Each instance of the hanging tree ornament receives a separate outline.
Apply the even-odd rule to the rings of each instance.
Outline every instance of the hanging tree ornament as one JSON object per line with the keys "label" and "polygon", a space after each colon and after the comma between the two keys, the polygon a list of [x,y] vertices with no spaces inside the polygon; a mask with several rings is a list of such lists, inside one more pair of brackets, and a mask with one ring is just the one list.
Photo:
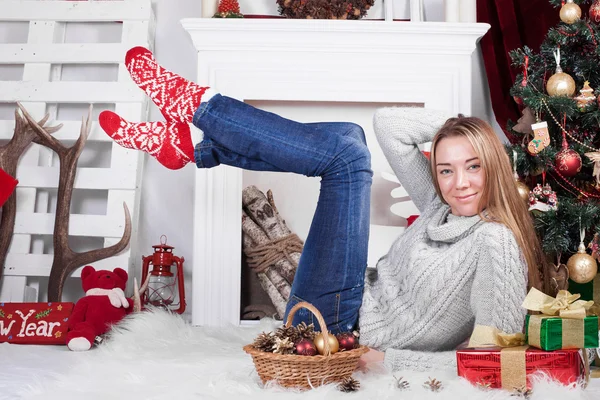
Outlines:
{"label": "hanging tree ornament", "polygon": [[551,264],[548,270],[549,274],[550,285],[552,289],[553,293],[550,295],[555,296],[561,290],[568,290],[569,283],[568,285],[569,274],[567,266],[561,262],[561,255],[559,252],[557,255],[557,264]]}
{"label": "hanging tree ornament", "polygon": [[525,107],[522,111],[522,116],[518,119],[516,124],[513,126],[512,130],[516,132],[521,133],[525,135],[529,135],[533,133],[532,126],[536,121],[533,111],[529,107]]}
{"label": "hanging tree ornament", "polygon": [[528,186],[520,180],[519,176],[517,172],[517,152],[513,149],[513,174],[515,179],[515,183],[519,196],[523,199],[524,203],[529,201],[529,196],[530,190]]}
{"label": "hanging tree ornament", "polygon": [[545,177],[546,173],[542,172],[544,185],[538,183],[534,189],[529,193],[529,211],[534,211],[546,212],[552,210],[557,210],[558,206],[557,201],[557,196],[548,183],[545,183]]}
{"label": "hanging tree ornament", "polygon": [[[521,83],[521,88],[523,88],[527,86],[527,72],[529,61],[529,56],[525,54],[524,58],[523,71],[523,77]],[[514,101],[518,104],[517,105],[521,106],[525,105],[522,98],[517,96],[513,96]]]}
{"label": "hanging tree ornament", "polygon": [[560,63],[560,47],[554,52],[553,52],[556,63],[556,68],[555,73],[551,76],[546,85],[546,90],[550,96],[564,96],[571,97],[575,93],[576,87],[575,82],[571,76],[563,72]]}
{"label": "hanging tree ornament", "polygon": [[580,91],[579,95],[574,98],[577,102],[577,107],[580,112],[586,112],[590,110],[596,99],[593,93],[593,89],[589,85],[589,81],[585,81],[583,87]]}
{"label": "hanging tree ornament", "polygon": [[589,152],[583,154],[588,157],[590,160],[594,162],[594,166],[592,175],[596,178],[596,183],[595,185],[596,189],[600,189],[600,152]]}
{"label": "hanging tree ornament", "polygon": [[599,238],[599,237],[598,233],[595,233],[592,240],[588,245],[588,248],[592,251],[591,255],[595,260],[599,261],[600,255],[600,251],[599,253],[600,246],[598,242]]}
{"label": "hanging tree ornament", "polygon": [[531,125],[534,134],[534,138],[529,142],[527,148],[528,152],[532,155],[537,155],[543,150],[550,145],[550,138],[548,130],[548,126],[547,122],[543,121]]}
{"label": "hanging tree ornament", "polygon": [[593,4],[590,7],[588,14],[589,20],[595,23],[600,23],[600,0],[595,0]]}
{"label": "hanging tree ornament", "polygon": [[562,143],[562,150],[557,153],[555,160],[555,167],[558,172],[563,176],[567,177],[571,177],[577,174],[581,170],[582,162],[580,155],[574,150],[569,148],[566,138],[565,132],[563,129],[562,134],[563,138]]}
{"label": "hanging tree ornament", "polygon": [[576,4],[575,4],[573,0],[566,0],[568,1],[562,5],[560,12],[560,19],[564,22],[568,24],[572,24],[579,20],[582,12],[580,7]]}
{"label": "hanging tree ornament", "polygon": [[577,283],[583,284],[592,281],[597,273],[597,264],[595,258],[586,253],[586,247],[584,243],[585,233],[585,229],[581,229],[580,234],[580,242],[577,253],[570,257],[567,263],[568,270],[570,279]]}

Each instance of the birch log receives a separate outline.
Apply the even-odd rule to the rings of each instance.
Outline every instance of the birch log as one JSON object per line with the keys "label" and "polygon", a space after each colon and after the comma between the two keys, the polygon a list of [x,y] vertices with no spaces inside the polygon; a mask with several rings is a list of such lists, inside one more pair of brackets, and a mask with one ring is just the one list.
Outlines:
{"label": "birch log", "polygon": [[[280,223],[281,218],[271,205],[265,195],[255,186],[251,185],[244,189],[242,193],[242,204],[248,214],[265,233],[272,240],[277,240],[289,235],[291,232],[285,223]],[[289,255],[297,267],[301,253],[294,252]]]}
{"label": "birch log", "polygon": [[[271,300],[278,314],[279,318],[283,318],[288,300],[290,295],[291,287],[287,281],[286,282],[272,266],[261,272],[257,272],[257,277],[263,290],[265,291]],[[244,248],[251,248],[256,246],[248,234],[242,234]],[[243,219],[250,220],[247,216],[243,215]]]}
{"label": "birch log", "polygon": [[[250,219],[244,211],[242,211],[242,216],[243,246],[245,251],[247,251],[263,244],[268,243],[268,239],[262,230]],[[277,268],[273,265],[271,265],[263,271],[257,271],[257,273],[264,273],[277,289],[278,292],[282,295],[286,302],[289,298],[291,284],[287,278],[281,273],[281,269]]]}
{"label": "birch log", "polygon": [[[251,237],[252,242],[245,246],[245,250],[254,248],[268,244],[271,240],[264,231],[264,230],[260,228],[248,214],[243,209],[242,214],[242,234]],[[287,259],[284,258],[274,263],[273,267],[290,285],[293,281],[296,269],[296,265],[291,264]]]}

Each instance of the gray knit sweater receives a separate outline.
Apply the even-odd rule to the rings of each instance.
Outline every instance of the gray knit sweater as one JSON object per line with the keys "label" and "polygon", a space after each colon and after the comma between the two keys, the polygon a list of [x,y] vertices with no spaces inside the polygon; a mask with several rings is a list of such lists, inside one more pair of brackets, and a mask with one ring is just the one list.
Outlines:
{"label": "gray knit sweater", "polygon": [[442,203],[435,192],[427,160],[416,146],[429,141],[449,116],[443,113],[417,108],[385,108],[377,111],[374,117],[375,133],[385,155],[396,175],[421,213],[420,217],[396,240],[387,254],[378,261],[376,277],[367,278],[359,320],[361,343],[385,352],[385,366],[392,370],[410,369],[417,370],[456,368],[455,347],[470,337],[474,324],[489,325],[509,333],[522,331],[526,311],[520,306],[527,292],[527,267],[512,232],[504,225],[482,221],[479,216],[459,217],[452,215],[448,206]]}

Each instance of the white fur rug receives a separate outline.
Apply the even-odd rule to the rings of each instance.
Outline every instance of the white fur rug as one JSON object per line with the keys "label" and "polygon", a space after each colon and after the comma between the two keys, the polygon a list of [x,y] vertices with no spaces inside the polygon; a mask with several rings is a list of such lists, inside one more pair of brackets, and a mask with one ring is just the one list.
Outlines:
{"label": "white fur rug", "polygon": [[[354,375],[361,383],[360,391],[352,393],[342,393],[331,385],[304,392],[297,392],[275,386],[263,387],[256,373],[250,356],[243,352],[242,346],[251,342],[260,331],[269,331],[275,328],[273,320],[263,320],[260,326],[213,329],[192,327],[178,316],[159,311],[138,314],[127,319],[114,329],[112,336],[96,349],[80,353],[71,352],[64,346],[37,346],[0,344],[0,399],[58,399],[62,400],[77,399],[234,399],[238,400],[299,399],[417,399],[421,400],[434,399],[472,399],[515,400],[509,393],[501,390],[482,390],[474,387],[451,371],[422,373],[408,372],[392,374],[380,369]],[[540,399],[600,399],[600,379],[594,380],[584,391],[579,387],[564,387],[541,379],[533,388],[532,400]],[[436,394],[421,387],[430,376],[442,381],[444,389]],[[403,376],[410,384],[410,390],[401,391],[396,388],[394,376]]]}

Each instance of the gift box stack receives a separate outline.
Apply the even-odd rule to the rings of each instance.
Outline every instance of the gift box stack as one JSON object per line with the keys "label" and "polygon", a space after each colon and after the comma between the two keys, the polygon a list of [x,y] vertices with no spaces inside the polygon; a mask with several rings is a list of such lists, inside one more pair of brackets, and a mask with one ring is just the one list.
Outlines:
{"label": "gift box stack", "polygon": [[598,315],[591,315],[593,301],[578,300],[579,294],[573,295],[566,291],[560,291],[555,299],[532,288],[522,306],[531,311],[540,311],[541,315],[530,315],[526,317],[525,335],[518,333],[509,335],[493,327],[476,326],[467,349],[457,350],[458,374],[474,384],[492,388],[502,388],[510,390],[519,390],[530,389],[533,375],[542,373],[551,378],[566,385],[586,379],[589,375],[586,356],[579,349],[599,347],[598,330]]}

